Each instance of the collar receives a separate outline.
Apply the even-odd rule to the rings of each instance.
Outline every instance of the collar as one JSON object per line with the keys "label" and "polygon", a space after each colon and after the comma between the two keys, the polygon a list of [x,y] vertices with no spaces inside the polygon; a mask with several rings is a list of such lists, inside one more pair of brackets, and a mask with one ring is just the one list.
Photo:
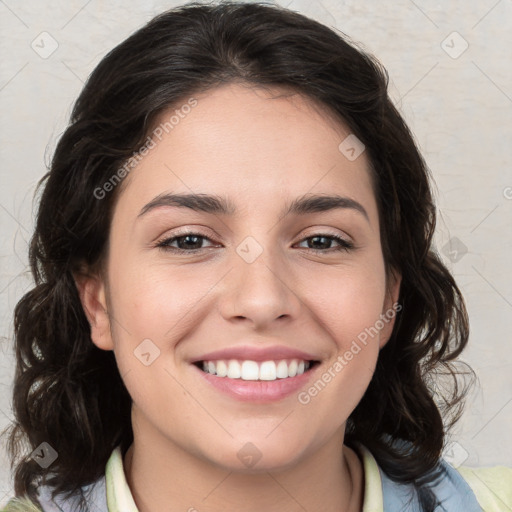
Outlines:
{"label": "collar", "polygon": [[[124,471],[122,455],[119,445],[113,451],[107,463],[105,472],[108,512],[139,512],[134,501],[133,496],[127,482]],[[378,466],[376,460],[368,449],[359,443],[355,448],[362,461],[364,476],[364,499],[362,512],[383,512],[383,503],[382,482]]]}

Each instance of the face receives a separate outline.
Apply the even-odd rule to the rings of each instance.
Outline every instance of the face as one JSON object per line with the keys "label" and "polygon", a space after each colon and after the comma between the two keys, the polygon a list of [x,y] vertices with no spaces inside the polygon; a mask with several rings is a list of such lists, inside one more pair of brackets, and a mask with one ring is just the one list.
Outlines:
{"label": "face", "polygon": [[[114,209],[104,275],[79,280],[82,301],[91,325],[92,341],[101,349],[114,351],[122,378],[133,400],[132,418],[136,441],[175,449],[233,471],[252,471],[291,467],[332,441],[342,441],[346,420],[361,399],[371,379],[379,353],[392,331],[394,302],[398,299],[400,279],[386,280],[379,230],[379,218],[365,152],[356,158],[341,144],[351,131],[300,95],[278,97],[265,90],[231,84],[197,96],[195,107],[181,109],[179,120],[163,131],[126,179]],[[169,194],[209,194],[230,208],[212,210],[213,200],[200,210],[171,199]],[[313,202],[287,211],[297,201],[317,196],[346,198],[344,202]],[[302,359],[310,369],[294,377],[294,358],[300,371]],[[209,359],[211,370],[221,375],[204,373],[202,361]],[[260,459],[251,470],[245,454]],[[159,119],[164,124],[174,112],[174,108]],[[235,378],[239,367],[243,378]]]}

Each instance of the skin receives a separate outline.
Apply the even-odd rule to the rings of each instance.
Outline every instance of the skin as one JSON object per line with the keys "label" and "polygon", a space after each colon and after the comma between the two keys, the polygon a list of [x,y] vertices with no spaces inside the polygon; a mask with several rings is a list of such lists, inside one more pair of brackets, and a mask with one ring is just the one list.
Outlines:
{"label": "skin", "polygon": [[[366,153],[350,162],[337,147],[351,131],[311,101],[299,95],[283,95],[284,90],[263,90],[232,83],[197,96],[198,103],[134,168],[124,182],[113,215],[108,251],[103,274],[76,277],[81,299],[91,325],[92,341],[102,350],[113,350],[122,376],[133,401],[132,414],[134,442],[124,458],[125,474],[140,512],[159,510],[213,512],[229,510],[245,511],[361,511],[363,500],[364,478],[360,458],[343,443],[346,420],[361,399],[371,379],[379,353],[391,334],[394,321],[389,321],[308,405],[299,404],[296,393],[273,403],[244,403],[222,394],[198,376],[188,360],[213,350],[243,344],[263,347],[280,344],[315,354],[320,361],[319,376],[347,351],[358,335],[377,321],[398,299],[401,276],[386,281],[376,200],[372,189]],[[229,198],[239,211],[233,215],[217,215],[164,205],[138,217],[142,208],[160,193],[211,193]],[[279,211],[296,197],[312,193],[345,195],[363,204],[370,220],[354,209],[341,209],[280,218]],[[205,237],[192,247],[204,247],[197,253],[178,254],[155,247],[158,240],[178,235],[178,228],[186,228]],[[239,256],[235,249],[249,235],[262,247],[263,253],[251,264]],[[143,339],[151,339],[161,354],[147,367],[133,353]],[[262,455],[257,464],[248,469],[236,455],[247,442],[253,443]],[[339,244],[334,239],[320,240],[320,246],[308,243],[309,237],[326,233],[352,241],[356,249],[335,251]]]}

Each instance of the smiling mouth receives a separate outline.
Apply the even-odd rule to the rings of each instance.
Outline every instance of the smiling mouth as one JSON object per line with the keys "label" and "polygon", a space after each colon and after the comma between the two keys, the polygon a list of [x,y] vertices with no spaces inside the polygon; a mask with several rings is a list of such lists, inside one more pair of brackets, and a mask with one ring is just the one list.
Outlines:
{"label": "smiling mouth", "polygon": [[249,381],[269,381],[282,380],[295,377],[307,372],[321,362],[314,360],[286,359],[262,361],[242,360],[229,359],[231,360],[199,361],[192,363],[204,372],[220,378],[244,380]]}

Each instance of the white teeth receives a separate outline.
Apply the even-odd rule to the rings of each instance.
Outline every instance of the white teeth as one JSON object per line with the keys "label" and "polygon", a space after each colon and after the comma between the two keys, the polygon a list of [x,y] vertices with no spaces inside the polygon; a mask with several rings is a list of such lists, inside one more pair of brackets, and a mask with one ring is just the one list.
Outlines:
{"label": "white teeth", "polygon": [[259,380],[276,380],[277,376],[276,365],[274,361],[266,361],[261,364],[259,371]]}
{"label": "white teeth", "polygon": [[226,361],[217,361],[216,368],[216,374],[220,377],[226,377],[228,373],[228,368],[225,362]]}
{"label": "white teeth", "polygon": [[241,377],[241,371],[240,364],[235,360],[230,360],[228,365],[228,369],[227,376],[229,378],[236,379]]}
{"label": "white teeth", "polygon": [[277,364],[276,374],[278,378],[287,378],[288,376],[288,366],[286,362],[287,361],[281,360],[283,361],[279,361],[278,366]]}
{"label": "white teeth", "polygon": [[288,369],[288,373],[289,377],[293,377],[296,376],[298,367],[298,364],[296,360],[292,360],[289,365]]}
{"label": "white teeth", "polygon": [[258,380],[259,376],[259,369],[258,364],[254,361],[243,361],[241,368],[241,380]]}
{"label": "white teeth", "polygon": [[260,363],[250,360],[241,361],[233,360],[203,361],[202,367],[205,372],[221,377],[225,377],[233,379],[272,381],[285,378],[293,377],[303,374],[312,364],[308,361],[292,359],[294,360],[265,361]]}

